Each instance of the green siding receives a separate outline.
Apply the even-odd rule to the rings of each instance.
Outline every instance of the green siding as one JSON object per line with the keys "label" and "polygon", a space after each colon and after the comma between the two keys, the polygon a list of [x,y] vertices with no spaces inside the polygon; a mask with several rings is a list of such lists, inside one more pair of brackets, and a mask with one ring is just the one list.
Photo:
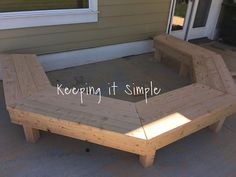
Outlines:
{"label": "green siding", "polygon": [[0,30],[0,52],[29,53],[43,54],[74,50],[97,47],[102,46],[149,39],[156,35],[165,32],[168,16],[170,0],[99,0],[99,18],[98,22],[94,23],[67,25],[44,27],[40,27],[6,30]]}

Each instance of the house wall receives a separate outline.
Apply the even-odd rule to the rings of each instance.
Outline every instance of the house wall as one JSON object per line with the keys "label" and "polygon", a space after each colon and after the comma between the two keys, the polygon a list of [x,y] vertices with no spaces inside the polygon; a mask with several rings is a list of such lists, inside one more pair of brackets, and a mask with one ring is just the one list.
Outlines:
{"label": "house wall", "polygon": [[161,33],[165,32],[167,24],[170,0],[99,0],[99,18],[98,22],[94,23],[55,26],[47,27],[39,27],[19,29],[4,30],[0,30],[0,52],[19,53],[28,53],[45,54],[90,48],[123,43],[143,40],[152,38],[152,37]]}

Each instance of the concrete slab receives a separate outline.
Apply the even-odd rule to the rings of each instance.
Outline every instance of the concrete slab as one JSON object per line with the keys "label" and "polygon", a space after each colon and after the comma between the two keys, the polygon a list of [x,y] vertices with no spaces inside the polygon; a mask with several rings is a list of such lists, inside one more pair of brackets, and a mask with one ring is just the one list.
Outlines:
{"label": "concrete slab", "polygon": [[[220,133],[214,134],[205,129],[159,150],[156,155],[157,159],[156,163],[150,168],[146,169],[142,168],[138,162],[138,156],[124,152],[77,140],[44,132],[41,132],[41,139],[35,144],[30,144],[26,142],[21,127],[10,123],[8,114],[5,108],[3,95],[2,82],[0,82],[0,101],[1,105],[0,114],[0,177],[49,177],[53,176],[60,177],[128,177],[156,177],[224,177],[236,177],[236,115],[227,120],[225,125]],[[157,63],[151,61],[152,54],[148,54],[114,61],[89,65],[48,73],[48,74],[54,85],[59,80],[69,85],[78,85],[87,82],[99,85],[106,81],[117,80],[122,83],[136,79],[137,82],[142,83],[148,80],[160,81],[160,85],[168,90],[177,88],[188,83],[188,81],[180,79],[175,72],[162,67]],[[128,97],[135,102],[137,98],[132,98]],[[172,80],[167,81],[167,78]]]}
{"label": "concrete slab", "polygon": [[185,86],[191,83],[189,79],[184,79],[178,76],[177,72],[153,60],[153,53],[149,53],[151,54],[147,54],[136,56],[126,57],[126,58],[103,62],[86,65],[52,72],[48,72],[48,76],[52,84],[56,86],[58,83],[68,87],[82,87],[86,84],[102,88],[102,93],[106,94],[102,96],[108,96],[107,86],[114,81],[119,87],[117,90],[117,96],[110,96],[116,98],[135,102],[143,99],[143,96],[134,97],[132,96],[128,96],[123,92],[126,84],[132,85],[134,83],[135,85],[148,86],[151,80],[154,85],[161,88],[163,93]]}

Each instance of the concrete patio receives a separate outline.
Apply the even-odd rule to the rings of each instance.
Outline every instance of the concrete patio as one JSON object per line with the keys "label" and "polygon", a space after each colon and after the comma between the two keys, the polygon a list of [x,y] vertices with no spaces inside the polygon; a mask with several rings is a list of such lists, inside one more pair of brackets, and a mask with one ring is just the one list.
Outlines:
{"label": "concrete patio", "polygon": [[[228,118],[222,130],[219,134],[214,134],[206,129],[200,131],[179,141],[161,149],[156,153],[157,159],[154,165],[147,169],[142,168],[137,160],[137,156],[132,154],[73,139],[48,133],[42,132],[40,141],[35,144],[29,144],[25,140],[22,128],[10,123],[9,116],[5,108],[2,83],[0,81],[0,173],[0,177],[47,177],[51,176],[62,177],[124,177],[128,176],[133,177],[154,177],[152,176],[164,177],[236,177],[236,114]],[[162,93],[190,84],[189,78],[184,79],[179,77],[176,71],[153,61],[153,54],[144,54],[111,61],[81,66],[47,73],[53,85],[60,83],[69,86],[81,86],[87,83],[105,89],[105,84],[109,82],[116,81],[118,85],[123,85],[127,83],[146,84],[151,80],[162,89]],[[143,99],[143,97],[129,97],[119,92],[116,98],[133,101],[137,101]]]}

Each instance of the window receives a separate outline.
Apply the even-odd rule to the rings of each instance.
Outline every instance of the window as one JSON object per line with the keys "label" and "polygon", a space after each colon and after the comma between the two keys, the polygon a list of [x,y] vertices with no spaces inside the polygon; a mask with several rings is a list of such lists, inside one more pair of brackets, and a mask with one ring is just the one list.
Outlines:
{"label": "window", "polygon": [[183,30],[188,8],[188,5],[189,1],[183,0],[176,0],[175,10],[174,12],[172,25],[172,29],[171,29],[172,31]]}
{"label": "window", "polygon": [[204,27],[206,26],[207,21],[208,17],[212,2],[212,0],[199,0],[199,2],[195,18],[193,26],[193,28]]}
{"label": "window", "polygon": [[41,1],[35,0],[0,0],[0,29],[6,29],[21,28],[42,26],[46,26],[67,24],[84,23],[93,22],[97,22],[98,18],[98,5],[97,0],[39,0]]}

